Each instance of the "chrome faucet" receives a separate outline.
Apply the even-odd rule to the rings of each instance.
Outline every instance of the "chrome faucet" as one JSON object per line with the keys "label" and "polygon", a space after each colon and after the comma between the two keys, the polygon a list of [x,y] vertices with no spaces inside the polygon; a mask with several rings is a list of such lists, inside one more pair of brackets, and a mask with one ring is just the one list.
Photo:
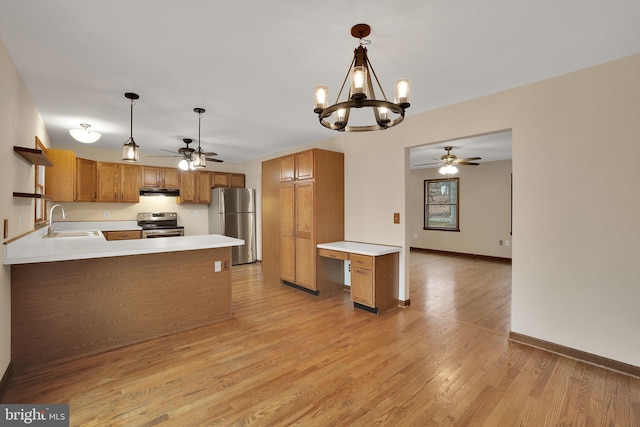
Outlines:
{"label": "chrome faucet", "polygon": [[49,215],[49,227],[47,235],[52,237],[53,233],[53,229],[52,227],[53,219],[53,212],[56,207],[59,207],[62,211],[62,218],[66,220],[66,214],[64,208],[61,204],[55,204],[50,208]]}

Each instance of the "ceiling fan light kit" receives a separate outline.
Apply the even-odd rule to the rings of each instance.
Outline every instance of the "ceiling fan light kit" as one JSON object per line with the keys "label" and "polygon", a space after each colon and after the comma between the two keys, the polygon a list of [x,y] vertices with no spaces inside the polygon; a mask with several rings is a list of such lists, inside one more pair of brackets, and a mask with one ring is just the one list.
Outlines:
{"label": "ceiling fan light kit", "polygon": [[130,138],[123,144],[122,155],[122,159],[124,162],[135,163],[139,161],[139,146],[135,142],[133,138],[133,107],[135,103],[135,100],[139,99],[139,95],[135,94],[136,93],[127,92],[124,96],[131,101],[130,120]]}
{"label": "ceiling fan light kit", "polygon": [[439,173],[443,175],[452,175],[457,173],[459,169],[451,164],[446,164],[448,165],[443,166],[439,169]]}
{"label": "ceiling fan light kit", "polygon": [[[320,123],[329,129],[349,132],[383,130],[395,126],[403,121],[406,109],[410,107],[410,87],[408,78],[395,81],[395,97],[394,102],[388,101],[377,76],[367,56],[367,48],[363,45],[370,44],[368,40],[363,39],[370,34],[371,28],[366,24],[357,24],[351,28],[351,35],[359,40],[359,45],[354,51],[354,56],[335,103],[329,107],[328,100],[329,94],[328,87],[324,85],[318,85],[315,89],[314,111],[318,116]],[[354,109],[368,108],[372,110],[375,124],[367,125],[348,125],[350,111]],[[346,101],[340,102],[340,97],[345,87],[346,81],[350,78],[349,90]],[[373,82],[371,78],[372,74],[383,99],[376,99]],[[333,122],[329,121],[333,118]]]}
{"label": "ceiling fan light kit", "polygon": [[91,125],[84,123],[80,123],[81,129],[70,129],[69,134],[76,140],[82,143],[86,143],[87,144],[96,142],[100,139],[101,135],[100,133],[90,130]]}
{"label": "ceiling fan light kit", "polygon": [[476,166],[480,164],[475,162],[475,160],[480,160],[482,157],[459,158],[455,155],[450,153],[453,148],[452,146],[443,147],[447,153],[439,158],[433,160],[439,160],[438,162],[418,164],[413,166],[441,165],[442,165],[439,169],[439,173],[445,175],[452,175],[457,173],[458,169],[455,165],[465,165]]}

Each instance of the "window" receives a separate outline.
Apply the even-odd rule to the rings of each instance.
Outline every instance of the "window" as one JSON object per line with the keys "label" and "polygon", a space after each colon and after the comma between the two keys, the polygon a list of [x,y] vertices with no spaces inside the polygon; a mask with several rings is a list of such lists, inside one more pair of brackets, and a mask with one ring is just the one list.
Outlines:
{"label": "window", "polygon": [[459,231],[459,178],[450,178],[446,179],[424,180],[424,229],[433,230]]}

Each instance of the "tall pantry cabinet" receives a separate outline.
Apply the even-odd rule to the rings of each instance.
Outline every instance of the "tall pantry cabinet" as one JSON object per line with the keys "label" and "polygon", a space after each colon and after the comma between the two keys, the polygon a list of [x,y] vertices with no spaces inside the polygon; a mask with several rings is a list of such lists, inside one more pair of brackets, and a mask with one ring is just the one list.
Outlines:
{"label": "tall pantry cabinet", "polygon": [[[278,210],[262,214],[279,216],[279,234],[273,236],[279,240],[279,277],[283,283],[300,287],[316,295],[333,293],[343,287],[332,278],[324,277],[324,272],[317,268],[319,258],[316,244],[344,240],[344,157],[343,153],[317,149],[312,149],[279,158],[280,174],[280,183],[278,189]],[[271,237],[264,235],[263,241]],[[262,196],[269,198],[269,193]],[[267,271],[272,266],[266,265]]]}

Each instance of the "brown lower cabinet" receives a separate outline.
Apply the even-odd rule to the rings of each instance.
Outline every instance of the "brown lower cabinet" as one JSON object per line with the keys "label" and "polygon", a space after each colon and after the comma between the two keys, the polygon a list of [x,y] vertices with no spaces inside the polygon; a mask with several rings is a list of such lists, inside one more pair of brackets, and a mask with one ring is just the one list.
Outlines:
{"label": "brown lower cabinet", "polygon": [[142,230],[119,230],[117,231],[102,231],[104,236],[107,241],[120,240],[125,240],[142,239]]}
{"label": "brown lower cabinet", "polygon": [[398,306],[396,292],[399,282],[399,256],[397,252],[388,254],[373,256],[319,248],[318,252],[321,259],[319,266],[325,277],[333,277],[335,281],[343,283],[344,261],[350,260],[350,295],[355,307],[374,313],[381,313]]}

